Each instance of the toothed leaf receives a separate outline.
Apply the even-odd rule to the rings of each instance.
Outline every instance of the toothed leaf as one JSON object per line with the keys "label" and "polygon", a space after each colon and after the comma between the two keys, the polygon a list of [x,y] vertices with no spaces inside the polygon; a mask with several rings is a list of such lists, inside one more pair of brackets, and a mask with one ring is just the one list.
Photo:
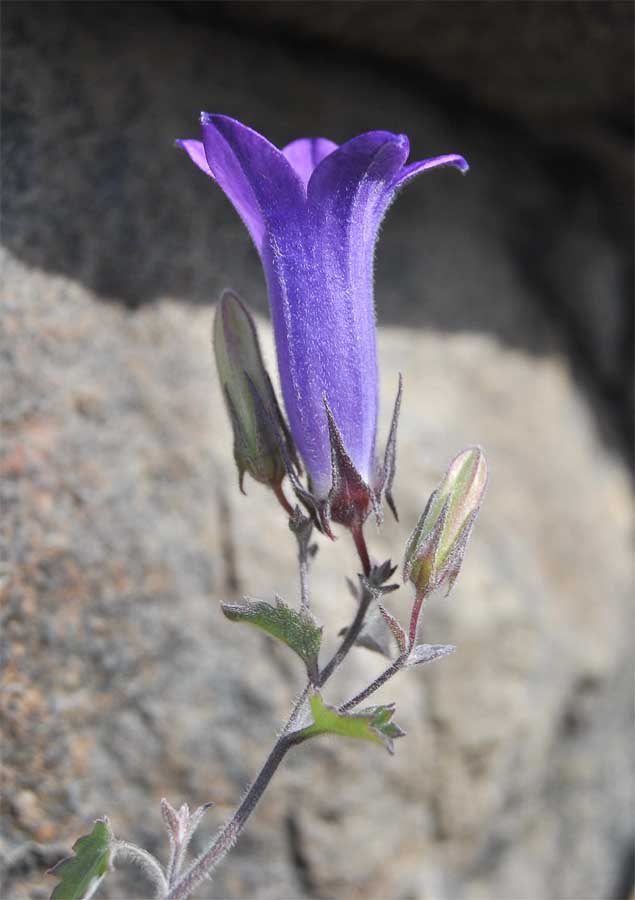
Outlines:
{"label": "toothed leaf", "polygon": [[230,620],[252,624],[286,644],[303,660],[310,672],[316,672],[318,654],[321,644],[322,628],[316,624],[312,616],[296,611],[285,604],[281,599],[277,597],[275,606],[260,600],[252,600],[237,604],[221,604],[223,613]]}
{"label": "toothed leaf", "polygon": [[113,835],[107,818],[96,820],[90,834],[80,837],[73,846],[74,855],[60,861],[47,873],[61,879],[51,895],[51,900],[82,900],[92,897],[109,869],[111,850]]}
{"label": "toothed leaf", "polygon": [[325,734],[332,734],[370,741],[385,747],[392,755],[394,751],[393,740],[404,735],[402,729],[391,721],[395,708],[394,704],[372,707],[353,713],[344,713],[332,706],[325,704],[320,694],[316,691],[309,700],[313,720],[313,724],[303,729],[297,736],[302,740]]}

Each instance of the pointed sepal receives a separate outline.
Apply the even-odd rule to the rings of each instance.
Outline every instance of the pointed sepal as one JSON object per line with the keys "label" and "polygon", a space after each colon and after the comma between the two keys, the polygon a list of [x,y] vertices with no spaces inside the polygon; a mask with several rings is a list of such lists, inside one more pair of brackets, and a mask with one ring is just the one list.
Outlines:
{"label": "pointed sepal", "polygon": [[383,605],[379,604],[378,608],[380,613],[391,632],[397,644],[400,655],[405,653],[408,643],[406,632],[398,621]]}
{"label": "pointed sepal", "polygon": [[393,484],[396,471],[396,453],[397,431],[403,391],[403,381],[401,373],[399,372],[398,389],[393,410],[390,429],[385,451],[383,465],[383,470],[381,480],[381,493],[382,491],[387,504],[391,510],[396,521],[398,521],[398,514],[392,491]]}
{"label": "pointed sepal", "polygon": [[327,417],[331,450],[331,469],[332,483],[328,498],[328,517],[337,523],[349,528],[361,528],[376,500],[374,493],[358,472],[345,446],[327,399],[325,395],[324,402]]}

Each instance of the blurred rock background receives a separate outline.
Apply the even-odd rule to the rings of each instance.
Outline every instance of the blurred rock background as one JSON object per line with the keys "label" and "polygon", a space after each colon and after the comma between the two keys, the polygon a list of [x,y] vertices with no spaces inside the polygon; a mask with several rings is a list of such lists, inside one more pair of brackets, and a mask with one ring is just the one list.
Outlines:
{"label": "blurred rock background", "polygon": [[[468,442],[483,443],[491,464],[491,487],[460,579],[449,601],[436,601],[426,616],[426,639],[458,644],[456,655],[391,683],[382,696],[398,701],[399,721],[410,733],[391,760],[374,747],[324,741],[296,753],[277,776],[240,843],[199,897],[527,900],[627,898],[633,884],[631,564],[633,12],[631,3],[22,3],[4,2],[2,35],[2,504],[2,718],[4,898],[44,898],[54,883],[43,874],[98,815],[108,813],[116,833],[165,854],[157,800],[214,802],[200,840],[223,822],[262,761],[302,678],[294,659],[220,615],[218,602],[241,594],[296,596],[294,554],[285,523],[256,484],[243,499],[235,487],[229,431],[211,366],[209,336],[212,302],[230,284],[264,315],[267,300],[256,254],[225,197],[172,146],[175,137],[197,136],[198,110],[222,111],[247,122],[281,145],[302,134],[323,134],[339,141],[373,127],[408,133],[414,157],[463,152],[473,167],[467,178],[445,170],[421,178],[401,195],[384,225],[376,262],[384,434],[398,371],[406,378],[396,494],[402,520],[369,537],[375,558],[399,557],[407,535],[451,455]],[[353,612],[343,579],[356,565],[344,535],[333,547],[322,545],[314,573],[316,612],[332,638]],[[148,896],[148,887],[127,869],[106,881],[104,897]],[[348,684],[362,684],[382,662],[359,649],[346,668]],[[394,596],[394,613],[407,616],[408,591]],[[349,694],[339,681],[328,699]]]}

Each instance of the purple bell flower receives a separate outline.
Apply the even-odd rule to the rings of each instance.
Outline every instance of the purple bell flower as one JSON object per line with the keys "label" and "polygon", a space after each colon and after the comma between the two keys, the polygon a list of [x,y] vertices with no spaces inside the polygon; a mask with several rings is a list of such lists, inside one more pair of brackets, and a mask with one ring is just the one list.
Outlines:
{"label": "purple bell flower", "polygon": [[374,491],[379,489],[375,451],[378,408],[378,381],[373,292],[373,257],[380,224],[397,191],[421,171],[450,164],[465,172],[469,166],[461,156],[450,154],[406,165],[410,147],[406,136],[377,130],[360,135],[339,146],[325,138],[299,139],[279,150],[256,131],[224,115],[201,113],[202,141],[184,140],[178,142],[195,164],[219,184],[244,222],[261,257],[268,288],[282,390],[291,431],[310,478],[312,492],[319,501],[327,500],[333,483],[332,446],[334,428],[349,459],[362,481]]}

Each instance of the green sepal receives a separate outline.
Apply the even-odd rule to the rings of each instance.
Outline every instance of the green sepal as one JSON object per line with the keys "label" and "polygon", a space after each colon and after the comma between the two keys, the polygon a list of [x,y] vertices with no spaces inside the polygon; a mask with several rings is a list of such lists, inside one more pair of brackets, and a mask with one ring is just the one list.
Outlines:
{"label": "green sepal", "polygon": [[404,736],[405,732],[391,720],[395,710],[395,703],[367,708],[353,713],[341,712],[335,707],[325,704],[320,693],[315,691],[309,699],[313,723],[295,734],[297,742],[325,734],[332,734],[370,741],[384,747],[392,754],[394,750],[393,741],[397,738]]}
{"label": "green sepal", "polygon": [[90,834],[80,837],[73,846],[74,855],[63,859],[47,872],[60,879],[51,896],[51,900],[83,900],[88,897],[92,897],[110,867],[111,848],[113,837],[108,818],[96,819]]}
{"label": "green sepal", "polygon": [[317,663],[322,637],[322,627],[318,626],[310,613],[299,612],[286,605],[280,598],[276,598],[276,606],[261,600],[251,600],[238,604],[220,604],[224,615],[232,621],[246,622],[257,627],[286,644],[303,660],[311,677],[317,675]]}

